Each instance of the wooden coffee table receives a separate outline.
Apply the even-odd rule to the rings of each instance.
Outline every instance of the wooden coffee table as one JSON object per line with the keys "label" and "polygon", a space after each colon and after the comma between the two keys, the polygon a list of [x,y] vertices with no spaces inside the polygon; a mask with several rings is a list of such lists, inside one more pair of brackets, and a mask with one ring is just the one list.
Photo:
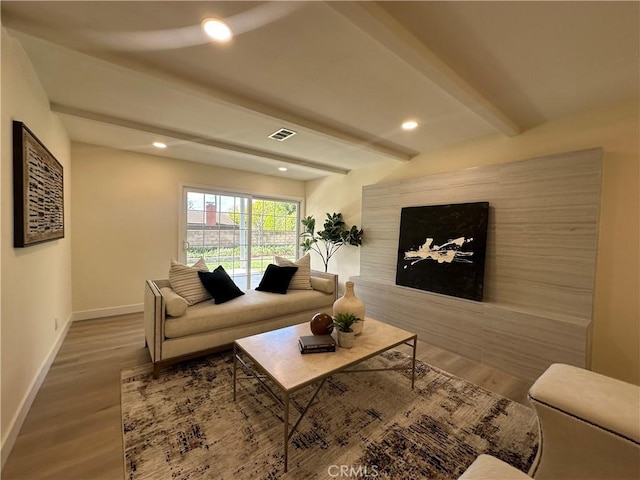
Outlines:
{"label": "wooden coffee table", "polygon": [[[370,318],[366,318],[362,333],[356,337],[354,348],[348,349],[336,347],[336,352],[305,354],[301,354],[298,348],[298,337],[311,334],[309,323],[288,327],[240,339],[234,341],[233,399],[236,400],[236,381],[249,378],[258,380],[279,404],[284,408],[284,471],[288,471],[288,447],[289,441],[328,377],[337,373],[353,373],[369,371],[396,370],[412,370],[411,386],[414,388],[417,335]],[[410,365],[385,369],[354,369],[353,366],[404,343],[414,349]],[[290,429],[289,419],[290,395],[303,388],[317,383],[317,387],[294,426]],[[238,362],[244,366],[249,376],[238,379],[237,372]],[[280,396],[264,381],[264,377],[269,378],[280,392]]]}

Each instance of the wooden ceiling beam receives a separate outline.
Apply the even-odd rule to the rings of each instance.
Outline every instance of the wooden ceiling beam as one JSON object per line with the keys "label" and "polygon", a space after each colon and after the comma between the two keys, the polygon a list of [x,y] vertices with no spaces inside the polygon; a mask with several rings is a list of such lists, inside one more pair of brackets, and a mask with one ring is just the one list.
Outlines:
{"label": "wooden ceiling beam", "polygon": [[485,98],[426,46],[383,9],[374,2],[341,2],[332,1],[325,3],[335,10],[380,44],[405,62],[453,98],[491,125],[498,131],[508,136],[514,136],[520,133],[519,126]]}
{"label": "wooden ceiling beam", "polygon": [[263,158],[331,173],[346,174],[351,170],[336,167],[329,165],[249,147],[229,142],[225,142],[215,139],[176,130],[169,129],[131,120],[67,106],[52,102],[50,106],[52,111],[58,113],[110,125],[158,135],[165,137],[215,148],[251,156]]}

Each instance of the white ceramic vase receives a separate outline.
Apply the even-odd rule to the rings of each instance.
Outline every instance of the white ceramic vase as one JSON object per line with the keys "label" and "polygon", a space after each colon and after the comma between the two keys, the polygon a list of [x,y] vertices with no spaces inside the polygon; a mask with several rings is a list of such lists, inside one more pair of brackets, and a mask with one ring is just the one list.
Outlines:
{"label": "white ceramic vase", "polygon": [[344,295],[335,301],[333,305],[333,314],[334,316],[339,313],[351,313],[360,318],[360,321],[351,326],[356,336],[362,332],[365,318],[365,304],[355,295],[354,288],[354,283],[350,281],[346,281],[346,289]]}

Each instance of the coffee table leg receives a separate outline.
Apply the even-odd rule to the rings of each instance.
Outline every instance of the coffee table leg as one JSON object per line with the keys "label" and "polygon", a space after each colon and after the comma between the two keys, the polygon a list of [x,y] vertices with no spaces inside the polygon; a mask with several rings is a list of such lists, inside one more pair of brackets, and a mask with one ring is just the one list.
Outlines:
{"label": "coffee table leg", "polygon": [[417,340],[417,336],[413,338],[413,344],[412,365],[412,381],[411,385],[412,389],[414,389],[415,377],[415,368],[416,356]]}
{"label": "coffee table leg", "polygon": [[289,430],[289,394],[285,392],[284,397],[284,457],[284,472],[286,473],[288,470],[288,452]]}
{"label": "coffee table leg", "polygon": [[237,367],[237,348],[234,342],[233,355],[234,360],[233,367],[233,401],[237,400],[236,399],[236,389]]}

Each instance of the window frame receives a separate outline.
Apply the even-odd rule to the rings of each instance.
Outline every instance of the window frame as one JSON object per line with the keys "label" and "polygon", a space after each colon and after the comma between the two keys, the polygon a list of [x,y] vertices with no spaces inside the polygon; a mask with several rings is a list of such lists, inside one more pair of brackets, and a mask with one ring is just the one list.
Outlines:
{"label": "window frame", "polygon": [[[225,187],[219,187],[210,185],[187,183],[179,183],[179,202],[177,254],[176,258],[181,262],[186,264],[187,222],[188,192],[194,192],[213,195],[243,197],[247,199],[249,206],[248,227],[247,231],[249,240],[247,245],[248,253],[248,266],[249,272],[246,285],[239,288],[247,289],[251,289],[251,258],[253,245],[251,240],[253,235],[253,210],[252,205],[254,200],[293,202],[298,204],[296,223],[296,238],[298,239],[301,232],[301,222],[305,205],[305,199],[300,197],[285,195],[279,195],[268,193],[250,192],[243,190]],[[297,241],[295,247],[295,260],[300,259],[301,249]]]}

